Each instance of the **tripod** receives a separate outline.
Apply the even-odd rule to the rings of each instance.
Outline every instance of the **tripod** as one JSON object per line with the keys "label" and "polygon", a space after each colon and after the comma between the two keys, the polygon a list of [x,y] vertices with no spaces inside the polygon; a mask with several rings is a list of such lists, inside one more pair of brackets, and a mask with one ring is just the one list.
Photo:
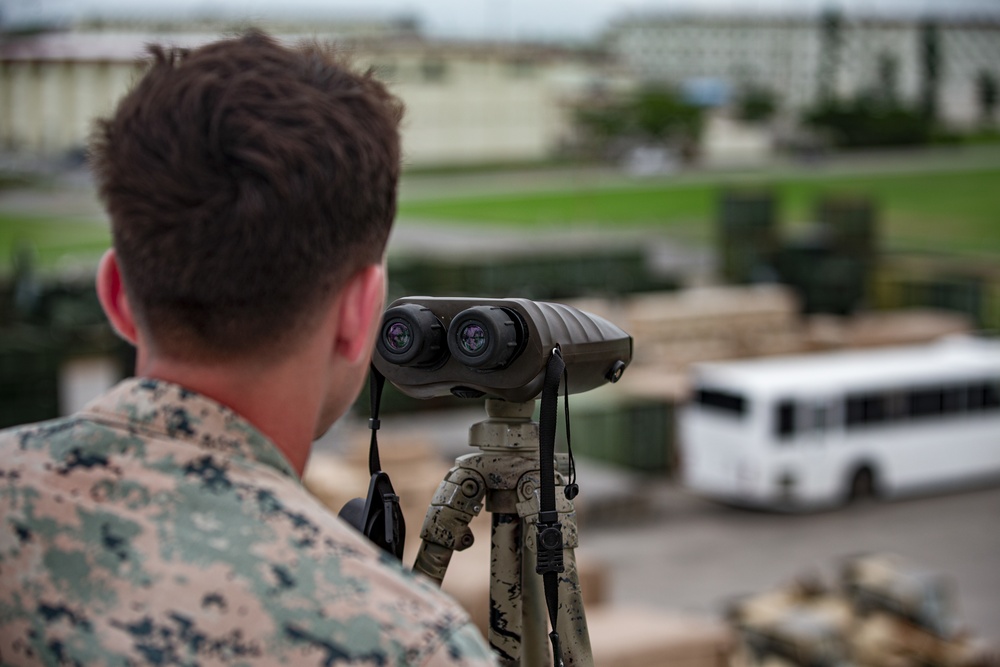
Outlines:
{"label": "tripod", "polygon": [[[538,552],[535,528],[539,514],[539,424],[532,420],[535,401],[517,403],[494,399],[486,399],[487,419],[471,426],[469,444],[482,452],[459,456],[439,486],[423,521],[421,545],[413,568],[441,584],[454,551],[467,549],[475,540],[468,523],[485,507],[491,514],[490,621],[488,641],[504,667],[553,665],[553,660],[546,639],[547,622],[541,576],[534,571]],[[559,576],[559,609],[556,625],[562,639],[564,666],[593,667],[593,661],[574,551],[578,544],[577,525],[572,501],[557,493],[557,509],[562,527],[564,572]],[[556,483],[562,484],[562,474],[556,472]]]}

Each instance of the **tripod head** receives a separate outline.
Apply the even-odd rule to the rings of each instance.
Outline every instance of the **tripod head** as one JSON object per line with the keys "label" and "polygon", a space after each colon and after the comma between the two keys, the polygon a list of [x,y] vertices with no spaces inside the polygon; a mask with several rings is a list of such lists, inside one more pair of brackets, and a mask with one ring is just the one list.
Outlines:
{"label": "tripod head", "polygon": [[620,378],[632,357],[632,338],[617,326],[602,318],[562,304],[539,302],[519,298],[503,299],[408,297],[396,301],[385,311],[373,361],[378,370],[402,392],[418,399],[449,395],[476,398],[486,395],[514,402],[530,401],[541,393],[547,361],[553,349],[558,348],[567,368],[568,386],[561,387],[564,394],[584,392]]}

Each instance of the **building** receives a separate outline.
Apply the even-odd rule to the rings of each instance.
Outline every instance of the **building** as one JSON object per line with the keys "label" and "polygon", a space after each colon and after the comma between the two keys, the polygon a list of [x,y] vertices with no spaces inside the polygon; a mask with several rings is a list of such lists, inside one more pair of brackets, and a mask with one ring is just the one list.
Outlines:
{"label": "building", "polygon": [[[409,166],[543,160],[558,152],[569,138],[569,103],[613,74],[605,60],[591,53],[550,46],[503,43],[442,42],[425,40],[408,29],[394,32],[317,33],[321,39],[334,39],[352,51],[359,66],[374,66],[408,107],[403,127],[404,159]],[[107,114],[141,70],[146,44],[153,42],[190,48],[214,39],[219,32],[168,33],[101,31],[32,34],[0,40],[0,151],[17,154],[55,156],[82,151],[95,118]],[[293,42],[306,32],[282,37]]]}
{"label": "building", "polygon": [[[644,81],[673,83],[688,86],[716,82],[734,94],[741,86],[760,86],[779,94],[785,112],[796,112],[818,100],[824,67],[828,67],[832,93],[847,96],[869,91],[883,92],[888,78],[902,102],[918,102],[922,84],[922,18],[842,17],[839,43],[828,65],[822,17],[753,15],[633,13],[613,23],[606,36],[609,50]],[[939,32],[940,71],[938,104],[941,117],[956,125],[970,125],[979,119],[976,79],[984,70],[1000,80],[1000,14],[979,18],[935,17]]]}
{"label": "building", "polygon": [[610,75],[608,64],[590,54],[549,46],[505,43],[438,42],[417,39],[358,43],[358,59],[371,63],[407,105],[403,131],[406,162],[413,165],[531,161],[549,158],[559,153],[571,138],[571,106],[576,99]]}

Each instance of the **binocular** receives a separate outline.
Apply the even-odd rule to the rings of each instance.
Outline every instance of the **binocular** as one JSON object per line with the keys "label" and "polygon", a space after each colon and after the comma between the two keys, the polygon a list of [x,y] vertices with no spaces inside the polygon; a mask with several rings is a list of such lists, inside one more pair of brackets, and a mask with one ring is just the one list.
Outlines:
{"label": "binocular", "polygon": [[619,379],[632,358],[632,337],[605,319],[563,304],[531,301],[526,299],[407,297],[393,302],[384,314],[373,361],[379,371],[405,394],[422,399],[448,395],[472,398],[488,396],[516,402],[530,401],[540,394],[547,360],[557,349],[565,362],[567,380],[561,387],[561,394],[580,393]]}

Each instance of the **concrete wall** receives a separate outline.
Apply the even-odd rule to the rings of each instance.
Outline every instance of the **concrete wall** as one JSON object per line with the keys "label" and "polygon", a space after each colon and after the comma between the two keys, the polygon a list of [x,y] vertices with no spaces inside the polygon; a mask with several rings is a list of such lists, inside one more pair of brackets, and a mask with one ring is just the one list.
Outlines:
{"label": "concrete wall", "polygon": [[[543,159],[552,155],[569,131],[564,104],[577,82],[586,80],[586,67],[571,60],[519,58],[513,53],[467,48],[449,52],[403,52],[394,57],[386,77],[392,90],[403,99],[407,107],[403,130],[406,161],[411,164],[452,163]],[[372,57],[372,62],[381,69],[386,57]],[[359,57],[365,61],[369,57],[362,53]]]}
{"label": "concrete wall", "polygon": [[[569,52],[507,45],[438,44],[412,40],[398,44],[382,40],[353,47],[358,64],[374,66],[407,106],[403,129],[405,161],[412,166],[422,165],[545,159],[554,153],[570,131],[565,103],[601,73]],[[56,39],[43,36],[17,49],[0,44],[0,151],[55,155],[84,148],[95,118],[110,112],[141,69],[136,60],[143,52],[146,40],[172,42],[157,35],[116,35],[102,44],[100,35],[64,35]]]}
{"label": "concrete wall", "polygon": [[91,130],[96,117],[109,113],[117,99],[127,91],[138,69],[132,62],[80,62],[58,61],[11,62],[0,62],[0,148],[7,151],[52,155],[82,148]]}

